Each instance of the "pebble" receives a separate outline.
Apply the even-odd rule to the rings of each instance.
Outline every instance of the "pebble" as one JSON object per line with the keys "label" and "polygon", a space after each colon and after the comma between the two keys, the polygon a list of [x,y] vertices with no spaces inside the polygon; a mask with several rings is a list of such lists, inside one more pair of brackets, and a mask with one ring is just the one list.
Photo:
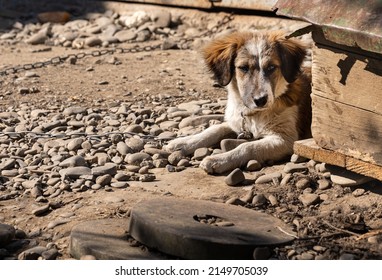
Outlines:
{"label": "pebble", "polygon": [[355,198],[356,197],[362,196],[365,192],[365,189],[361,188],[358,188],[356,189],[352,192],[352,194]]}
{"label": "pebble", "polygon": [[247,163],[246,170],[250,172],[255,171],[261,170],[262,166],[257,160],[251,160]]}
{"label": "pebble", "polygon": [[294,163],[298,163],[307,162],[308,160],[308,159],[299,155],[295,154],[294,153],[291,157],[290,162]]}
{"label": "pebble", "polygon": [[278,205],[278,201],[276,197],[273,195],[269,195],[268,199],[272,206],[274,206]]}
{"label": "pebble", "polygon": [[257,194],[253,197],[252,202],[252,204],[255,206],[262,206],[266,204],[267,203],[267,199],[266,199],[265,195],[260,193],[261,194]]}
{"label": "pebble", "polygon": [[320,179],[316,182],[318,182],[318,189],[323,190],[329,189],[330,187],[331,186],[329,181],[325,179]]}
{"label": "pebble", "polygon": [[116,32],[114,35],[114,37],[118,39],[119,42],[124,42],[134,40],[137,36],[137,35],[134,31],[130,30],[123,30]]}
{"label": "pebble", "polygon": [[199,148],[195,150],[193,158],[195,160],[201,160],[212,153],[210,151],[208,148]]}
{"label": "pebble", "polygon": [[112,176],[109,174],[104,174],[106,175],[102,175],[97,177],[95,182],[101,186],[101,187],[106,185],[110,184],[111,180],[112,180]]}
{"label": "pebble", "polygon": [[297,180],[297,183],[296,181],[295,185],[298,190],[303,190],[310,187],[311,182],[309,178],[304,177],[302,178]]}
{"label": "pebble", "polygon": [[246,194],[246,195],[241,198],[240,199],[245,202],[247,203],[251,203],[254,196],[254,192],[253,190],[249,190]]}
{"label": "pebble", "polygon": [[122,181],[120,182],[115,182],[111,183],[111,187],[120,189],[123,188],[129,187],[129,184],[126,182]]}
{"label": "pebble", "polygon": [[26,40],[26,43],[34,45],[40,44],[44,44],[48,39],[48,37],[45,32],[40,32],[33,34],[31,37]]}
{"label": "pebble", "polygon": [[307,164],[305,163],[295,163],[289,162],[285,165],[284,170],[284,172],[287,173],[304,172],[308,170]]}
{"label": "pebble", "polygon": [[84,42],[86,46],[91,47],[98,46],[102,44],[102,40],[98,37],[96,36],[93,36],[86,38]]}
{"label": "pebble", "polygon": [[303,204],[304,206],[308,206],[316,204],[320,202],[320,198],[319,195],[312,193],[302,193],[298,198]]}
{"label": "pebble", "polygon": [[244,173],[238,168],[237,168],[233,170],[229,175],[225,177],[224,181],[227,185],[231,186],[235,186],[243,182],[245,179]]}
{"label": "pebble", "polygon": [[144,174],[139,176],[139,181],[144,182],[151,182],[155,180],[156,178],[157,177],[153,174]]}
{"label": "pebble", "polygon": [[256,179],[255,184],[264,184],[272,182],[274,182],[276,178],[277,181],[281,180],[282,176],[283,175],[279,172],[276,172],[267,174],[261,176]]}
{"label": "pebble", "polygon": [[39,216],[44,214],[49,211],[50,208],[49,204],[48,204],[41,206],[32,210],[32,214],[36,216]]}
{"label": "pebble", "polygon": [[75,167],[71,167],[63,169],[60,170],[59,173],[62,177],[67,177],[72,179],[76,179],[84,175],[91,175],[93,170],[88,167],[84,166],[77,166]]}
{"label": "pebble", "polygon": [[101,166],[93,167],[91,170],[92,175],[97,176],[105,175],[106,174],[114,176],[117,172],[117,165],[113,163],[106,163],[105,165]]}
{"label": "pebble", "polygon": [[139,153],[129,154],[127,157],[127,163],[133,165],[139,166],[144,160],[147,160],[151,158],[151,156],[150,155],[146,153],[141,152]]}
{"label": "pebble", "polygon": [[185,157],[182,151],[175,151],[171,153],[168,157],[168,162],[172,165],[176,166],[179,162],[181,159],[185,158]]}
{"label": "pebble", "polygon": [[129,147],[126,143],[122,141],[117,143],[117,147],[116,148],[119,153],[124,156],[130,153],[131,152],[131,148],[129,148]]}
{"label": "pebble", "polygon": [[240,199],[236,197],[233,197],[229,199],[225,202],[226,204],[237,205],[243,206],[247,203],[245,202]]}
{"label": "pebble", "polygon": [[372,178],[361,175],[347,170],[343,168],[332,165],[326,165],[326,167],[331,174],[330,178],[333,183],[336,184],[340,185],[344,187],[349,187],[356,186],[369,182],[373,180]]}
{"label": "pebble", "polygon": [[70,140],[67,145],[67,149],[70,151],[74,151],[80,149],[82,144],[84,140],[83,138],[77,138]]}
{"label": "pebble", "polygon": [[59,219],[49,222],[47,226],[47,229],[51,229],[63,224],[65,224],[71,221],[70,219],[60,218],[62,219]]}
{"label": "pebble", "polygon": [[66,159],[59,163],[60,168],[61,167],[66,167],[64,168],[70,167],[83,166],[87,166],[86,160],[81,156],[76,155],[71,157],[70,157]]}

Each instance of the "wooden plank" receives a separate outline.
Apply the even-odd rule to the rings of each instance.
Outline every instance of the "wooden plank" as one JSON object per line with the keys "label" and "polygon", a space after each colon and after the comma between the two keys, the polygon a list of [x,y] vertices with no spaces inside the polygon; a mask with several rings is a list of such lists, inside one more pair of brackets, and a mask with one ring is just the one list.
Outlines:
{"label": "wooden plank", "polygon": [[310,139],[301,140],[294,143],[294,153],[319,162],[324,162],[330,164],[335,165],[346,168],[348,170],[370,177],[377,179],[382,181],[382,166],[377,165],[354,158],[343,154],[337,151],[335,151],[324,149],[317,145],[314,139],[310,137]]}
{"label": "wooden plank", "polygon": [[332,100],[316,95],[312,95],[312,133],[313,137],[319,146],[328,149],[333,150],[358,159],[375,164],[382,165],[382,115],[378,114]]}
{"label": "wooden plank", "polygon": [[317,43],[313,45],[312,66],[312,94],[324,97],[382,115],[382,55],[380,59],[369,57],[366,51],[364,56],[344,50],[340,50],[336,48],[321,45]]}

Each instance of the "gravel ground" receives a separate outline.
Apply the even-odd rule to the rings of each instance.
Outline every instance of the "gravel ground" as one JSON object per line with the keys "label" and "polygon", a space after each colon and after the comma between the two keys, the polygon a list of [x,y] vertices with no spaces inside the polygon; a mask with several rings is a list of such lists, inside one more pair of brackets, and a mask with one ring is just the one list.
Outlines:
{"label": "gravel ground", "polygon": [[[222,176],[205,175],[198,167],[200,160],[209,155],[239,144],[234,138],[218,147],[199,148],[192,157],[186,157],[179,152],[169,153],[162,147],[170,140],[180,136],[193,134],[222,121],[226,102],[224,89],[215,86],[204,66],[198,51],[201,46],[212,37],[234,30],[251,29],[261,30],[282,29],[292,31],[303,25],[294,21],[256,16],[236,15],[233,21],[226,24],[218,23],[228,14],[136,5],[118,4],[98,12],[82,15],[76,6],[66,10],[74,16],[65,24],[39,23],[35,13],[23,14],[14,6],[9,7],[19,13],[10,18],[1,15],[0,46],[0,69],[22,64],[39,62],[67,54],[102,50],[108,47],[130,48],[135,45],[146,46],[161,43],[162,49],[133,53],[108,53],[101,56],[70,56],[61,63],[0,77],[0,259],[71,259],[68,246],[71,227],[83,221],[104,218],[126,218],[135,204],[145,199],[161,196],[201,199],[233,204],[274,215],[293,227],[297,238],[292,244],[270,249],[261,256],[255,249],[254,258],[295,259],[382,259],[382,223],[381,182],[356,180],[350,183],[344,178],[333,176],[339,172],[331,166],[294,156],[287,162],[268,163],[264,167],[254,160],[241,169]],[[53,17],[67,20],[66,14]]]}

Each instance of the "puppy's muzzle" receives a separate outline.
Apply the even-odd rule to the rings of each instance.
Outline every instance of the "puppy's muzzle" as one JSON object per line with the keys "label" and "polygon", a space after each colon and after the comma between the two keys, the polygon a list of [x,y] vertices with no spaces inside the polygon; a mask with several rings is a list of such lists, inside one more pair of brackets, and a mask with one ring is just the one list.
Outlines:
{"label": "puppy's muzzle", "polygon": [[267,103],[268,100],[268,96],[266,95],[256,98],[254,98],[255,105],[260,108],[264,107]]}

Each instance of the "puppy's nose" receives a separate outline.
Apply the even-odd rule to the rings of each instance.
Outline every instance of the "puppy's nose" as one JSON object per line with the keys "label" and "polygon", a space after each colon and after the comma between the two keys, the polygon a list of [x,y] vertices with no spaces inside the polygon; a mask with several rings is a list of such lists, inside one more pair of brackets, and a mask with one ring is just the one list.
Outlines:
{"label": "puppy's nose", "polygon": [[268,95],[264,95],[264,96],[257,98],[254,99],[254,101],[257,107],[264,107],[266,105],[268,97],[266,96]]}

